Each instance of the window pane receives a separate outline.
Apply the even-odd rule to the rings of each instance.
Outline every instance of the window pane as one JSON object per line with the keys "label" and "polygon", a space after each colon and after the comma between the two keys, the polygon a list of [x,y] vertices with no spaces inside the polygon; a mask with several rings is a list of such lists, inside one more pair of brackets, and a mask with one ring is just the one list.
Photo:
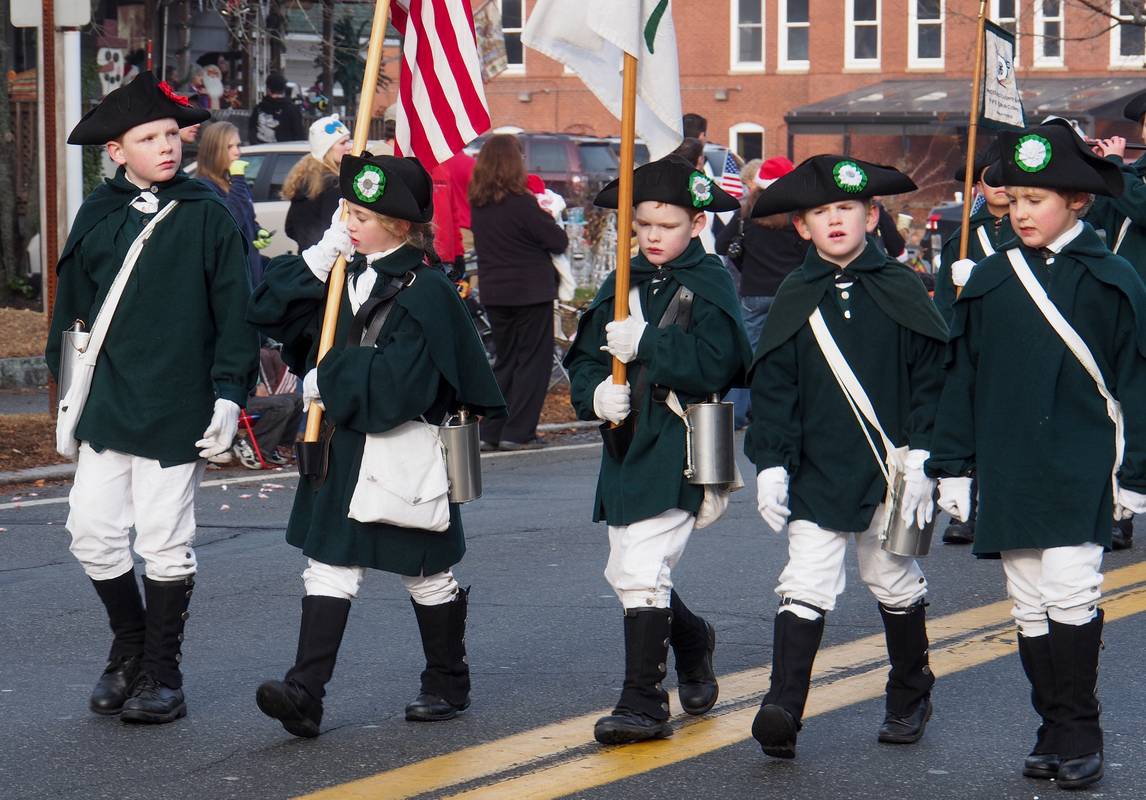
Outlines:
{"label": "window pane", "polygon": [[535,140],[530,143],[528,168],[530,172],[559,172],[568,170],[568,161],[565,143],[561,141]]}
{"label": "window pane", "polygon": [[739,31],[739,49],[738,62],[762,62],[762,29],[758,27],[751,28],[741,27]]}
{"label": "window pane", "polygon": [[[270,200],[280,200],[282,186],[288,174],[305,153],[279,153],[275,159],[267,198],[255,198],[256,203],[263,199]],[[251,160],[245,154],[244,160]]]}
{"label": "window pane", "polygon": [[854,47],[854,57],[857,59],[874,59],[878,58],[878,28],[874,26],[863,26],[855,28]]}
{"label": "window pane", "polygon": [[1058,58],[1061,54],[1061,46],[1059,28],[1059,23],[1054,22],[1044,24],[1043,53],[1045,57],[1052,58]]}
{"label": "window pane", "polygon": [[942,28],[938,25],[919,25],[918,30],[918,58],[933,59],[942,57]]}
{"label": "window pane", "polygon": [[809,22],[808,9],[808,0],[788,0],[787,5],[787,22]]}
{"label": "window pane", "polygon": [[509,64],[523,65],[523,49],[520,33],[505,33],[504,36],[507,58]]}
{"label": "window pane", "polygon": [[917,18],[921,20],[938,20],[940,17],[940,0],[917,0]]}
{"label": "window pane", "polygon": [[762,158],[763,150],[763,134],[759,132],[742,132],[737,134],[736,151],[745,161]]}
{"label": "window pane", "polygon": [[854,10],[853,19],[859,21],[866,20],[871,21],[875,21],[877,17],[876,10],[877,4],[877,0],[853,0],[854,4]]}
{"label": "window pane", "polygon": [[1043,13],[1044,17],[1058,17],[1060,13],[1060,0],[1043,0]]}
{"label": "window pane", "polygon": [[1015,0],[998,0],[998,9],[997,16],[1000,18],[1009,19],[1015,17]]}
{"label": "window pane", "polygon": [[502,25],[503,29],[518,28],[522,27],[522,0],[502,0]]}
{"label": "window pane", "polygon": [[611,171],[615,173],[618,167],[618,160],[606,142],[601,144],[582,144],[578,147],[581,158],[583,170],[587,172],[607,172]]}
{"label": "window pane", "polygon": [[1146,54],[1144,47],[1144,27],[1122,24],[1119,31],[1120,37],[1120,54],[1124,56],[1140,56]]}
{"label": "window pane", "polygon": [[760,0],[739,0],[738,8],[739,12],[738,22],[742,24],[751,23],[760,23],[762,20],[762,4]]}
{"label": "window pane", "polygon": [[787,47],[787,56],[789,60],[796,61],[807,61],[809,57],[808,54],[808,43],[809,29],[805,27],[788,28]]}

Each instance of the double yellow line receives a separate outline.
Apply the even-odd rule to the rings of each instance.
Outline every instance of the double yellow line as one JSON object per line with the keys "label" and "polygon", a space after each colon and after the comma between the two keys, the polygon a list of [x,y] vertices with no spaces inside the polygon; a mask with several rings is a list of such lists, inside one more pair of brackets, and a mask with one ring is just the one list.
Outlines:
{"label": "double yellow line", "polygon": [[[768,686],[769,668],[756,668],[720,676],[721,702],[707,717],[683,720],[671,739],[603,749],[592,740],[594,720],[610,711],[603,709],[309,794],[298,800],[396,800],[431,794],[439,798],[477,800],[481,798],[542,800],[562,797],[692,758],[748,739],[756,703]],[[1015,634],[1007,600],[929,620],[932,667],[940,678],[1015,653]],[[822,650],[817,657],[805,719],[881,696],[887,679],[886,651],[882,633]],[[1105,575],[1103,605],[1108,623],[1146,611],[1146,562],[1118,569]],[[670,701],[677,708],[675,695]]]}

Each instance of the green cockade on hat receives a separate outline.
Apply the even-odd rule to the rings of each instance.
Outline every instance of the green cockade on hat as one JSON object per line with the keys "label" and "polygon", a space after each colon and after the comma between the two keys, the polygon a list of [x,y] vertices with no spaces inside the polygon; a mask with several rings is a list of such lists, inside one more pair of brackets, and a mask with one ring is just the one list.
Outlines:
{"label": "green cockade on hat", "polygon": [[709,178],[699,171],[693,171],[689,178],[689,190],[693,206],[697,208],[705,208],[713,202],[712,184]]}
{"label": "green cockade on hat", "polygon": [[355,195],[361,200],[368,203],[373,203],[384,193],[386,184],[386,176],[380,168],[371,164],[366,164],[357,174],[354,179],[353,188]]}
{"label": "green cockade on hat", "polygon": [[1036,134],[1029,134],[1020,138],[1014,147],[1014,159],[1016,166],[1029,173],[1039,172],[1048,166],[1052,157],[1052,147],[1050,141],[1043,137]]}
{"label": "green cockade on hat", "polygon": [[834,182],[842,190],[851,193],[857,193],[863,190],[869,181],[866,173],[859,165],[852,161],[841,161],[836,163],[832,170]]}

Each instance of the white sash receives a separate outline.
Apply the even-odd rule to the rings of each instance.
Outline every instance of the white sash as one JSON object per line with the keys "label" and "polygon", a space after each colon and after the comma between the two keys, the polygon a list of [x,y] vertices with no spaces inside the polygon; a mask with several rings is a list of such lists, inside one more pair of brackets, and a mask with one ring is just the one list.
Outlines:
{"label": "white sash", "polygon": [[992,244],[984,226],[980,225],[976,230],[976,233],[982,248],[986,256],[994,255],[996,251]]}

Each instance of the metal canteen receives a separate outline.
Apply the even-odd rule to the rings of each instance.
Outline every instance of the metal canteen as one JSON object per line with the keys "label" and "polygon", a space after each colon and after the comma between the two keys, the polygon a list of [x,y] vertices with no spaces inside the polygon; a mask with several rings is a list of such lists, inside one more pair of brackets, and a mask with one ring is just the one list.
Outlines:
{"label": "metal canteen", "polygon": [[446,468],[449,485],[448,501],[452,503],[465,503],[478,499],[482,493],[479,429],[477,419],[471,415],[467,408],[461,408],[458,413],[447,418],[443,424],[439,426],[439,436],[445,452]]}
{"label": "metal canteen", "polygon": [[903,471],[897,471],[892,481],[890,496],[885,502],[885,511],[887,518],[880,535],[882,549],[894,555],[913,557],[926,556],[929,551],[935,523],[935,517],[921,529],[915,523],[914,515],[910,521],[904,519],[901,508],[905,489],[905,475]]}
{"label": "metal canteen", "polygon": [[691,404],[685,408],[686,444],[686,467],[684,474],[691,485],[715,485],[732,483],[735,479],[734,424],[734,409],[732,403],[720,402],[718,396],[714,395],[707,402]]}
{"label": "metal canteen", "polygon": [[82,320],[76,320],[70,328],[64,330],[61,335],[61,344],[59,368],[58,395],[61,399],[66,397],[81,358],[88,345],[90,337],[90,332],[86,330]]}

